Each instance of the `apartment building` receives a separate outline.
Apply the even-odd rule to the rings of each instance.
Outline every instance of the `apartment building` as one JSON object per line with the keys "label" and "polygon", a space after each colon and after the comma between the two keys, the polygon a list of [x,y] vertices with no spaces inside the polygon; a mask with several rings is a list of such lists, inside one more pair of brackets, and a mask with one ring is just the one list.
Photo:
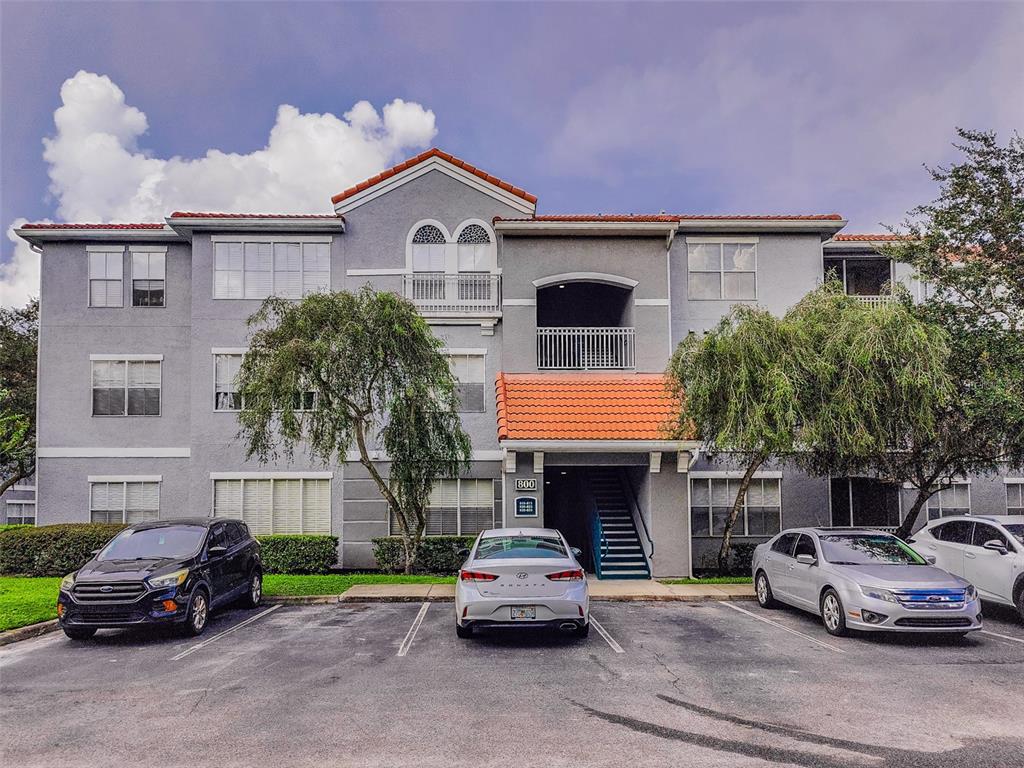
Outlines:
{"label": "apartment building", "polygon": [[[473,442],[472,464],[464,476],[439,482],[431,501],[428,534],[470,534],[495,525],[558,527],[585,552],[590,567],[603,577],[684,576],[711,563],[740,472],[726,462],[708,462],[696,441],[671,440],[664,428],[676,406],[664,387],[663,371],[679,339],[711,328],[733,304],[751,301],[781,314],[833,270],[853,295],[880,302],[884,283],[895,278],[919,290],[908,273],[879,254],[880,236],[843,234],[842,216],[537,215],[535,196],[435,148],[333,196],[333,215],[286,215],[174,212],[162,222],[130,224],[26,224],[17,232],[42,253],[36,523],[139,520],[211,513],[243,517],[256,533],[330,533],[339,537],[339,562],[345,567],[373,567],[371,540],[392,532],[386,505],[354,455],[329,467],[298,457],[290,465],[248,462],[236,437],[239,400],[233,380],[247,343],[246,320],[270,294],[297,299],[309,291],[374,288],[399,292],[415,303],[443,342],[459,380],[463,423]],[[738,527],[738,541],[760,541],[786,526],[809,524],[895,526],[910,492],[865,478],[812,478],[784,467],[770,467],[757,474]],[[934,498],[929,515],[1014,511],[1023,505],[1024,478],[966,478]]]}

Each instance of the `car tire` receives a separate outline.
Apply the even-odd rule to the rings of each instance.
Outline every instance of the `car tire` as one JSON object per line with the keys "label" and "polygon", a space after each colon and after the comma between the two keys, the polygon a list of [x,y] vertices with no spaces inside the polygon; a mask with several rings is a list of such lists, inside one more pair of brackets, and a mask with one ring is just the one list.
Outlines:
{"label": "car tire", "polygon": [[584,624],[578,626],[576,633],[577,637],[581,638],[585,638],[589,636],[590,626],[589,621]]}
{"label": "car tire", "polygon": [[760,607],[764,609],[771,609],[777,607],[778,603],[774,598],[768,577],[764,571],[758,571],[755,581],[755,594]]}
{"label": "car tire", "polygon": [[186,619],[182,628],[185,635],[194,637],[202,634],[206,628],[209,616],[209,599],[206,590],[200,587],[193,594],[188,604]]}
{"label": "car tire", "polygon": [[63,631],[68,638],[75,641],[83,641],[91,639],[95,634],[97,630],[95,628],[83,627],[62,627]]}
{"label": "car tire", "polygon": [[463,639],[467,639],[473,637],[473,631],[472,627],[468,626],[463,626],[457,622],[455,626],[456,628],[456,634],[458,638]]}
{"label": "car tire", "polygon": [[1019,616],[1022,621],[1024,621],[1024,588],[1023,586],[1017,596],[1016,605]]}
{"label": "car tire", "polygon": [[258,607],[262,599],[262,572],[258,569],[254,569],[248,581],[247,592],[241,597],[240,604],[247,608],[254,609]]}
{"label": "car tire", "polygon": [[845,617],[845,610],[838,594],[833,588],[827,588],[821,597],[820,608],[822,622],[827,632],[831,635],[839,637],[846,637],[849,633]]}

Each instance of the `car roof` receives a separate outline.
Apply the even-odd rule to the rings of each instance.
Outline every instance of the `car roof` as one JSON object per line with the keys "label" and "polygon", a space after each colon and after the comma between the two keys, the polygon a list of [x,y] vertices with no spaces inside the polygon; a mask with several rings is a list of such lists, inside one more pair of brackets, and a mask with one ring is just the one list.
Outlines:
{"label": "car roof", "polygon": [[1014,524],[1024,524],[1024,515],[951,515],[928,522],[928,527],[932,527],[946,522],[955,521],[981,521],[992,522],[1003,525]]}
{"label": "car roof", "polygon": [[826,534],[838,533],[847,534],[867,534],[890,533],[885,531],[863,527],[802,527],[800,528],[788,528],[782,531],[779,535],[790,533],[803,533]]}
{"label": "car roof", "polygon": [[554,537],[561,537],[559,531],[555,529],[524,526],[524,527],[490,529],[483,531],[481,535],[482,538],[488,538],[504,536],[527,535],[534,535]]}
{"label": "car roof", "polygon": [[185,517],[169,519],[165,519],[135,524],[128,527],[137,530],[142,530],[180,525],[209,527],[217,523],[221,523],[230,521],[239,522],[243,522],[233,518],[213,517]]}

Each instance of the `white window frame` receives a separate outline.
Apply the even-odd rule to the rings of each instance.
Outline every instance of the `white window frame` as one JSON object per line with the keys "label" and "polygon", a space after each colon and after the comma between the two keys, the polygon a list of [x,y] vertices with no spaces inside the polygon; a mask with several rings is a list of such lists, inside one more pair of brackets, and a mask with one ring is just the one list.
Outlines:
{"label": "white window frame", "polygon": [[[88,308],[124,308],[124,263],[125,245],[92,245],[86,246],[87,264],[86,298]],[[93,281],[115,282],[109,277],[94,277],[92,273],[92,260],[93,254],[116,255],[120,258],[120,274],[116,281],[121,283],[120,296],[120,302],[116,304],[94,304],[92,298],[92,285]]]}
{"label": "white window frame", "polygon": [[[971,482],[968,478],[963,480],[954,480],[948,487],[939,490],[929,497],[925,505],[926,520],[940,520],[947,515],[943,515],[942,494],[945,490],[952,490],[955,486],[960,485],[966,486],[967,498],[967,507],[966,512],[955,514],[961,514],[968,515],[972,514]],[[931,513],[934,508],[939,513],[935,519],[931,517]],[[932,505],[935,500],[936,506]],[[956,510],[961,508],[954,507]]]}
{"label": "white window frame", "polygon": [[[1024,478],[1014,478],[1006,477],[1004,481],[1005,490],[1004,497],[1006,505],[1007,514],[1024,514]],[[1019,487],[1022,500],[1020,511],[1016,512],[1010,512],[1009,495],[1011,486],[1015,487]],[[1018,509],[1018,507],[1012,507],[1014,509]]]}
{"label": "white window frame", "polygon": [[127,524],[127,485],[132,484],[150,483],[156,485],[156,519],[160,520],[162,475],[144,476],[127,475],[125,476],[89,476],[87,480],[89,487],[89,518],[91,523],[93,510],[93,494],[94,486],[99,484],[112,485],[121,485],[122,504],[121,509],[121,523]]}
{"label": "white window frame", "polygon": [[[167,246],[131,245],[129,249],[129,257],[130,273],[129,282],[130,306],[134,308],[151,309],[159,309],[166,308],[168,299],[167,290]],[[159,279],[163,284],[163,303],[159,305],[136,305],[134,300],[135,260],[135,255],[145,255],[149,257],[159,254],[163,259],[163,277]],[[140,278],[152,281],[152,277]]]}
{"label": "white window frame", "polygon": [[[90,358],[90,413],[92,418],[157,418],[162,416],[163,401],[162,382],[162,370],[163,354],[92,354]],[[124,414],[93,414],[94,406],[92,391],[96,389],[94,379],[94,366],[96,362],[125,362],[124,397]],[[128,364],[133,362],[154,362],[158,363],[159,412],[155,414],[128,414],[128,407]]]}
{"label": "white window frame", "polygon": [[[5,513],[7,524],[12,524],[10,521],[12,511],[11,506],[20,507],[23,511],[13,516],[23,521],[19,524],[35,525],[37,520],[36,511],[36,499],[9,499],[4,503],[6,504]],[[32,515],[25,515],[24,508],[32,506]],[[32,523],[24,523],[25,516],[32,517]]]}
{"label": "white window frame", "polygon": [[[463,478],[441,478],[438,482],[446,481],[450,482],[454,480],[456,484],[456,534],[439,534],[462,536],[463,512],[462,497],[462,481],[478,482],[482,481],[491,483],[491,514],[492,524],[496,517],[494,507],[497,497],[495,490],[496,479],[492,478]],[[399,535],[400,531],[396,531],[392,523],[393,514],[389,509],[388,516],[388,536]],[[431,509],[428,505],[425,510]]]}
{"label": "white window frame", "polygon": [[[251,235],[240,236],[216,235],[211,237],[211,275],[212,279],[211,292],[212,299],[228,301],[262,301],[264,297],[246,297],[245,292],[245,245],[251,243],[271,244],[271,260],[270,264],[271,286],[270,296],[278,296],[275,292],[275,275],[273,245],[278,244],[298,244],[300,248],[300,258],[299,281],[301,295],[297,297],[282,297],[296,302],[307,294],[304,289],[305,279],[305,260],[302,246],[308,244],[326,245],[328,249],[327,278],[326,290],[330,290],[332,282],[332,261],[330,251],[332,238],[328,236],[302,235],[290,236],[261,236]],[[241,245],[242,255],[242,296],[217,296],[217,243],[232,243]]]}
{"label": "white window frame", "polygon": [[[245,409],[244,397],[239,408],[235,409],[217,408],[217,394],[218,390],[217,383],[217,357],[222,356],[243,356],[249,351],[248,348],[212,348],[211,353],[213,360],[212,371],[213,413],[237,413]],[[298,408],[293,411],[297,413],[307,413],[316,409],[319,399],[319,392],[316,390],[305,390],[305,392],[312,392],[314,397],[312,409],[308,409]]]}
{"label": "white window frame", "polygon": [[[732,303],[741,302],[756,302],[758,298],[758,249],[759,237],[686,237],[687,253],[687,301],[723,301]],[[724,270],[724,245],[736,245],[753,246],[753,268],[749,270]],[[694,269],[690,256],[690,249],[691,245],[719,245],[719,266],[718,270]],[[754,278],[754,287],[753,296],[741,298],[730,298],[725,296],[724,283],[726,274],[752,274]],[[719,274],[719,296],[715,298],[694,297],[690,289],[691,281],[690,277],[693,273],[704,274]]]}
{"label": "white window frame", "polygon": [[[410,274],[422,274],[449,273],[457,271],[453,266],[454,253],[453,248],[453,238],[445,225],[434,219],[423,219],[415,223],[407,233],[406,244],[406,272]],[[444,252],[442,268],[438,270],[415,270],[414,259],[413,255],[414,247],[413,239],[420,228],[430,225],[438,228],[444,238],[443,250]]]}
{"label": "white window frame", "polygon": [[[243,516],[238,518],[252,529],[254,527],[244,518],[245,481],[270,481],[270,513],[271,528],[273,528],[274,512],[274,482],[281,480],[291,481],[296,480],[302,481],[299,488],[299,535],[332,535],[333,525],[333,472],[286,472],[264,473],[234,472],[210,472],[210,517],[216,516],[216,482],[221,481],[238,482],[240,509]],[[328,495],[328,514],[329,520],[327,532],[305,532],[304,497],[304,483],[304,481],[327,481]],[[259,532],[252,535],[276,535],[272,529],[269,533]]]}
{"label": "white window frame", "polygon": [[[451,239],[455,252],[455,271],[461,274],[482,274],[495,273],[497,268],[497,253],[496,236],[490,224],[484,220],[475,218],[462,221],[452,235]],[[485,230],[489,238],[487,249],[486,263],[483,268],[474,270],[462,270],[459,261],[458,251],[460,246],[459,239],[464,229],[472,225],[478,225]]]}
{"label": "white window frame", "polygon": [[[443,348],[439,351],[447,358],[458,383],[461,384],[479,384],[485,387],[484,407],[482,411],[472,410],[462,411],[460,402],[460,412],[465,413],[485,413],[487,409],[486,393],[487,377],[486,369],[487,361],[487,348]],[[458,377],[453,364],[456,358],[479,358],[482,369],[481,381],[464,381]]]}
{"label": "white window frame", "polygon": [[[730,480],[739,482],[742,478],[742,473],[738,472],[718,471],[707,472],[689,473],[687,493],[687,512],[692,538],[720,538],[721,534],[713,534],[713,510],[715,506],[712,502],[711,489],[711,480]],[[693,512],[693,485],[700,482],[708,483],[708,504],[706,533],[698,533],[692,530]],[[779,531],[784,530],[782,525],[783,509],[782,486],[782,474],[778,472],[754,473],[751,481],[774,481],[778,483],[779,493],[778,513],[779,517]],[[732,536],[736,538],[769,538],[777,534],[749,534],[748,508],[749,504],[749,487],[748,493],[744,495],[742,516],[743,532],[738,534],[734,529]],[[741,522],[738,516],[737,523]]]}

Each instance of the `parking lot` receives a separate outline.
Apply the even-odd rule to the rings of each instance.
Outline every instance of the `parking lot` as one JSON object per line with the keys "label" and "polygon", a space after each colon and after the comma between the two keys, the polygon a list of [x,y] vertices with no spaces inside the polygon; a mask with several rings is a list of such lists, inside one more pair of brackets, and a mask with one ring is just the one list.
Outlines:
{"label": "parking lot", "polygon": [[791,610],[762,611],[750,601],[703,603],[594,603],[595,626],[588,639],[528,631],[455,638],[451,603],[348,604],[268,607],[219,613],[199,640],[146,632],[100,632],[92,642],[74,643],[55,633],[0,649],[3,764],[14,766],[158,765],[163,766],[488,765],[857,766],[1024,766],[1024,627],[1011,612],[988,607],[985,632],[960,641],[918,636],[831,638],[816,619]]}

